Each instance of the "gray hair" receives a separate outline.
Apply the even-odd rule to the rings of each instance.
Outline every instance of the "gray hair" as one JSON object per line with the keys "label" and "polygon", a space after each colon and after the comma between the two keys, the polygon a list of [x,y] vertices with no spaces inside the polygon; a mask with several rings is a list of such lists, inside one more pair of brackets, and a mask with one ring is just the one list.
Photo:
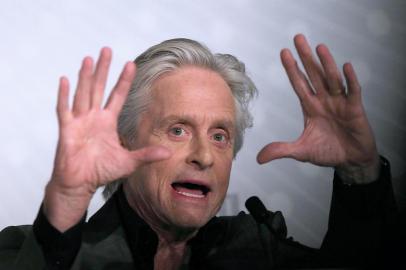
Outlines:
{"label": "gray hair", "polygon": [[[255,85],[245,72],[245,65],[235,57],[229,54],[213,54],[207,47],[196,41],[182,38],[167,40],[150,48],[135,59],[135,63],[137,67],[137,73],[118,119],[118,130],[119,136],[125,140],[129,145],[135,140],[137,132],[137,126],[140,115],[147,110],[151,97],[151,91],[152,85],[162,74],[170,72],[185,66],[195,66],[205,68],[213,71],[217,73],[223,78],[230,88],[236,105],[236,135],[234,145],[234,157],[243,146],[244,133],[246,128],[252,127],[252,116],[249,110],[249,103],[257,94],[257,90]],[[103,192],[105,199],[109,198],[119,186],[122,180],[118,180],[108,184]]]}

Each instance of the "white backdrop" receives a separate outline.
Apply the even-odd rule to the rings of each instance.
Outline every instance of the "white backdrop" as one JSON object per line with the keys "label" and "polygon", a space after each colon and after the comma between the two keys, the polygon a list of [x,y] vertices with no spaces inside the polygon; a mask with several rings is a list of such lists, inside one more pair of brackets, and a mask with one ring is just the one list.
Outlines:
{"label": "white backdrop", "polygon": [[[306,244],[318,247],[326,230],[332,183],[332,169],[320,168],[290,160],[279,160],[263,166],[256,165],[255,156],[259,149],[268,142],[279,140],[292,140],[299,136],[303,125],[300,107],[279,61],[279,51],[284,47],[293,48],[292,39],[297,32],[305,33],[313,45],[323,42],[330,46],[339,64],[350,61],[354,64],[363,86],[364,103],[377,137],[380,152],[390,159],[393,169],[395,191],[401,206],[405,201],[405,145],[406,125],[403,116],[405,109],[406,22],[404,17],[406,6],[404,1],[353,1],[349,0],[333,1],[312,0],[304,1],[217,0],[193,1],[182,0],[142,1],[74,0],[68,1],[46,0],[2,0],[0,8],[0,182],[0,230],[8,225],[29,224],[33,222],[42,199],[44,187],[50,176],[57,137],[57,124],[54,111],[58,78],[66,74],[74,86],[81,59],[86,55],[97,56],[99,49],[106,45],[113,48],[114,56],[109,85],[109,90],[125,61],[133,59],[148,47],[168,38],[185,37],[202,41],[214,51],[234,54],[246,63],[247,68],[261,92],[253,107],[255,121],[254,128],[248,132],[245,145],[234,164],[230,188],[222,214],[232,214],[244,209],[244,200],[254,194],[259,196],[270,209],[283,211],[288,224],[289,234]],[[103,203],[99,193],[91,204],[90,215]]]}

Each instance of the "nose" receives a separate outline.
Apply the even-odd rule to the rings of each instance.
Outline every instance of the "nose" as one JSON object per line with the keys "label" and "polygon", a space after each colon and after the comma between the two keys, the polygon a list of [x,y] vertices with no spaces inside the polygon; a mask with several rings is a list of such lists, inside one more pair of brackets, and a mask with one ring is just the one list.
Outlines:
{"label": "nose", "polygon": [[201,137],[194,137],[191,142],[190,152],[187,158],[187,163],[199,170],[204,170],[211,167],[213,165],[214,159],[212,151],[210,142],[206,139]]}

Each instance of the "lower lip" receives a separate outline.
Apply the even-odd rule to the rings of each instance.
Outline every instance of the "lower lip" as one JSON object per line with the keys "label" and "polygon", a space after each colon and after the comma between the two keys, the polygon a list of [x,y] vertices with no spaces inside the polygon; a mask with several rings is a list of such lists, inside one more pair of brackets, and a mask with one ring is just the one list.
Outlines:
{"label": "lower lip", "polygon": [[192,201],[199,202],[204,202],[208,200],[208,196],[210,192],[207,193],[203,195],[193,194],[185,192],[180,192],[171,187],[172,190],[176,198]]}

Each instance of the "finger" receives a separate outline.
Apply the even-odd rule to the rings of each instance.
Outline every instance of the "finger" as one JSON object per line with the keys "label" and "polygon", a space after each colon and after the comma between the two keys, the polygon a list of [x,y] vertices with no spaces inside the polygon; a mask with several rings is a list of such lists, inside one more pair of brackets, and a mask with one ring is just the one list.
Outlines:
{"label": "finger", "polygon": [[122,72],[106,104],[105,109],[111,110],[114,114],[118,115],[127,97],[130,88],[135,76],[136,72],[136,65],[132,62],[128,62],[124,67]]}
{"label": "finger", "polygon": [[271,161],[276,159],[285,158],[292,158],[293,150],[293,143],[285,142],[275,142],[267,145],[263,148],[260,151],[257,155],[257,161],[259,164],[263,164]]}
{"label": "finger", "polygon": [[339,94],[345,95],[345,89],[340,71],[337,67],[336,63],[327,46],[322,44],[317,46],[316,51],[323,67],[327,81],[329,87],[328,87],[330,95],[335,96],[343,96]]}
{"label": "finger", "polygon": [[100,108],[103,98],[104,91],[106,86],[107,78],[112,56],[112,52],[110,48],[104,47],[101,51],[96,67],[93,79],[92,91],[91,96],[91,108],[96,108],[94,109]]}
{"label": "finger", "polygon": [[348,88],[348,100],[350,104],[359,104],[361,101],[361,87],[358,80],[355,72],[353,67],[351,63],[348,63],[344,64],[343,69],[346,81]]}
{"label": "finger", "polygon": [[131,154],[132,157],[135,162],[135,166],[136,168],[143,164],[153,162],[164,160],[169,158],[172,154],[168,148],[160,146],[148,146],[150,147],[146,147],[136,150],[132,151]]}
{"label": "finger", "polygon": [[309,83],[303,73],[298,66],[296,61],[288,49],[283,49],[281,52],[281,60],[283,65],[285,69],[291,84],[298,97],[302,103],[307,101],[313,94],[313,92]]}
{"label": "finger", "polygon": [[90,107],[91,82],[92,78],[93,66],[93,59],[90,57],[85,57],[82,62],[81,68],[79,72],[79,79],[76,91],[72,110],[75,115],[79,115],[84,113],[88,111]]}
{"label": "finger", "polygon": [[60,79],[59,86],[57,104],[57,113],[60,124],[64,121],[65,117],[65,116],[69,111],[69,82],[67,78],[65,77],[61,77]]}
{"label": "finger", "polygon": [[321,95],[325,94],[326,88],[327,90],[328,85],[325,81],[324,77],[324,73],[321,67],[314,57],[311,48],[308,43],[304,35],[300,34],[295,36],[294,41],[295,46],[301,60],[311,83],[315,90],[317,95]]}

